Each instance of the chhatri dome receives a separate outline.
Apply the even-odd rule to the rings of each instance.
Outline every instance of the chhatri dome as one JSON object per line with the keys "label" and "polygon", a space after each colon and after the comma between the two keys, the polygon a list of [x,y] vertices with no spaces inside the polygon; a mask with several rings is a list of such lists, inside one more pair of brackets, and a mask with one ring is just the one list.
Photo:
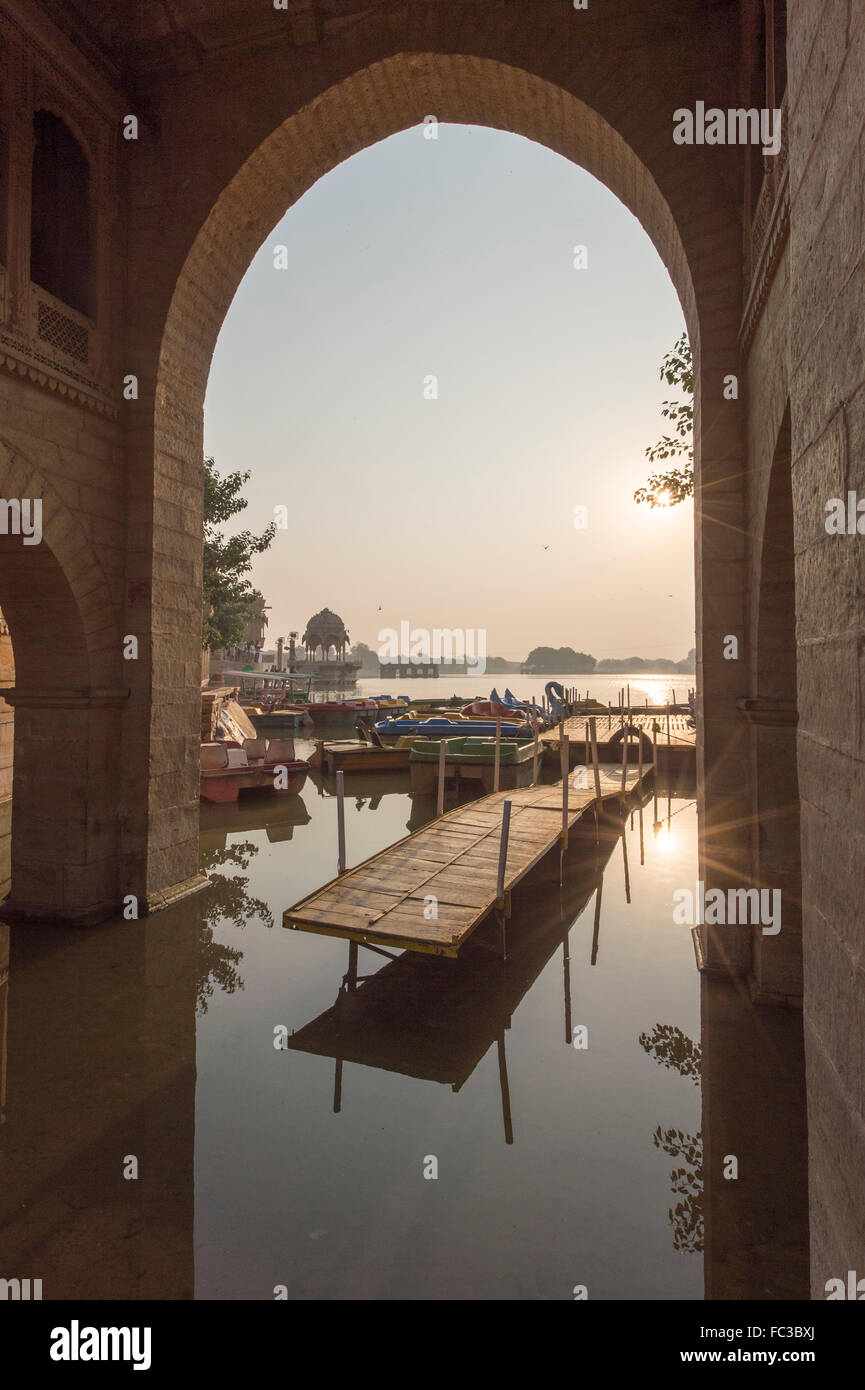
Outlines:
{"label": "chhatri dome", "polygon": [[335,648],[337,660],[344,660],[349,639],[349,635],[341,618],[329,609],[325,608],[308,620],[302,639],[309,660],[314,660],[318,649],[322,648],[322,659],[328,660],[330,649]]}

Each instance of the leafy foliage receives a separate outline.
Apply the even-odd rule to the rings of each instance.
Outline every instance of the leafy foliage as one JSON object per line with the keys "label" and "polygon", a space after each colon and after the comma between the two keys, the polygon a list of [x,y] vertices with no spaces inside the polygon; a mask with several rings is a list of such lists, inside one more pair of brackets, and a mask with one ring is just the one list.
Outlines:
{"label": "leafy foliage", "polygon": [[203,850],[201,856],[201,868],[209,879],[209,888],[203,899],[204,915],[201,931],[201,963],[197,988],[196,1010],[201,1015],[207,1012],[208,1004],[217,989],[230,994],[245,987],[237,968],[243,953],[214,940],[214,927],[229,922],[240,930],[254,917],[258,917],[270,929],[274,924],[272,913],[264,901],[253,897],[247,892],[248,878],[240,875],[215,873],[216,866],[231,865],[245,870],[258,849],[252,842],[244,841],[219,849]]}
{"label": "leafy foliage", "polygon": [[670,421],[673,433],[664,435],[656,444],[645,451],[650,463],[682,458],[686,461],[679,466],[651,474],[645,486],[634,491],[634,499],[639,503],[646,502],[651,506],[675,506],[693,495],[693,367],[691,349],[687,334],[683,333],[670,352],[665,356],[660,371],[660,378],[669,386],[679,388],[686,396],[686,400],[665,400],[662,404],[662,415]]}
{"label": "leafy foliage", "polygon": [[[687,1135],[678,1129],[661,1130],[660,1124],[653,1133],[653,1143],[673,1158],[683,1158],[685,1166],[671,1171],[672,1193],[682,1198],[668,1213],[673,1230],[673,1246],[679,1253],[699,1253],[704,1247],[703,1186],[703,1150],[701,1133]],[[648,1055],[665,1067],[675,1070],[699,1086],[701,1075],[701,1047],[674,1025],[656,1024],[651,1033],[642,1033],[638,1041]]]}
{"label": "leafy foliage", "polygon": [[262,598],[248,580],[253,556],[269,549],[276,532],[276,522],[270,523],[258,537],[246,530],[226,537],[220,529],[222,525],[247,507],[247,500],[241,496],[241,490],[252,474],[248,471],[219,475],[212,457],[204,459],[203,646],[218,648],[238,645],[242,640],[247,623]]}
{"label": "leafy foliage", "polygon": [[673,1247],[681,1253],[698,1253],[704,1249],[703,1185],[703,1154],[701,1133],[690,1135],[676,1129],[662,1131],[659,1125],[653,1135],[655,1146],[664,1150],[671,1158],[683,1158],[686,1166],[671,1171],[672,1191],[683,1198],[668,1212],[673,1231]]}
{"label": "leafy foliage", "polygon": [[656,1024],[651,1033],[642,1033],[639,1038],[640,1044],[647,1053],[666,1068],[676,1070],[683,1076],[691,1078],[695,1085],[699,1086],[701,1074],[701,1046],[695,1043],[676,1026],[665,1024]]}

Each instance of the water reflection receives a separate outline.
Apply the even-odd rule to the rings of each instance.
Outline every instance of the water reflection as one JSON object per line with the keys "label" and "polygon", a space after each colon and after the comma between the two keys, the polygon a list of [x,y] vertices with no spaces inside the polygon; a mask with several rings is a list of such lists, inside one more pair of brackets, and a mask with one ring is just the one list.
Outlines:
{"label": "water reflection", "polygon": [[[202,809],[202,864],[211,882],[202,894],[148,920],[87,929],[13,928],[0,928],[0,1148],[0,1277],[42,1278],[44,1298],[269,1298],[278,1282],[295,1298],[569,1298],[574,1282],[588,1283],[591,1297],[702,1297],[717,1298],[808,1296],[801,1021],[781,1010],[754,1009],[736,981],[696,976],[688,936],[671,925],[671,886],[694,879],[694,813],[677,800],[669,812],[677,848],[661,857],[637,810],[627,830],[589,823],[573,834],[561,877],[555,852],[514,892],[506,961],[494,921],[480,929],[456,962],[405,954],[392,959],[324,937],[269,930],[288,902],[323,878],[332,855],[333,811],[329,788],[312,782],[304,798],[264,798]],[[363,855],[378,847],[370,826],[388,843],[404,822],[428,813],[396,789],[362,781],[350,828]],[[438,1182],[424,1181],[421,1160],[430,1153],[441,1160]],[[273,1028],[285,1018],[290,1028],[285,1051],[273,1048]],[[729,1154],[739,1155],[739,1180],[723,1177]],[[123,1179],[125,1159],[138,1157],[139,1180]],[[589,1032],[585,1053],[572,1046],[577,1025]]]}
{"label": "water reflection", "polygon": [[[558,948],[563,959],[563,1039],[568,1046],[572,1040],[569,936],[572,924],[595,892],[599,894],[603,871],[616,841],[608,834],[591,850],[590,861],[569,866],[561,884],[552,876],[550,863],[542,865],[529,888],[521,887],[514,893],[513,916],[508,929],[508,955],[502,960],[501,940],[495,925],[489,920],[471,937],[457,960],[406,953],[396,957],[380,947],[360,947],[363,958],[390,957],[388,964],[371,974],[358,974],[358,947],[352,942],[348,948],[348,967],[334,1004],[285,1040],[285,1048],[332,1058],[336,1062],[334,1111],[341,1109],[342,1065],[345,1061],[444,1084],[459,1093],[491,1046],[496,1045],[505,1142],[513,1143],[513,1126],[508,1091],[505,1033],[518,1006]],[[557,858],[553,856],[552,874],[558,874]]]}

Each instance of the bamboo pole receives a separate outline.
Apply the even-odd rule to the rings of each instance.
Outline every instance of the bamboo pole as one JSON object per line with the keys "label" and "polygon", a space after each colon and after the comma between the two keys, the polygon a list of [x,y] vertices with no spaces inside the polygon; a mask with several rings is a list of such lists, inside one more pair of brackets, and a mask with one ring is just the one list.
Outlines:
{"label": "bamboo pole", "polygon": [[337,807],[338,853],[338,875],[345,873],[346,863],[345,813],[344,806],[344,774],[341,770],[336,775]]}
{"label": "bamboo pole", "polygon": [[437,816],[441,817],[444,810],[446,763],[447,745],[443,736],[440,740],[440,748],[438,770],[437,807]]}

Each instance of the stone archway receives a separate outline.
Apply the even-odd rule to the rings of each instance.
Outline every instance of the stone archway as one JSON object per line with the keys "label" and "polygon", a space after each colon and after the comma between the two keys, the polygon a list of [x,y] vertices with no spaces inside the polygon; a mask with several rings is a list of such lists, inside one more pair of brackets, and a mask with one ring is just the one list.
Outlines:
{"label": "stone archway", "polygon": [[88,542],[57,495],[21,453],[0,438],[0,462],[7,496],[41,502],[41,541],[25,545],[21,535],[0,535],[0,602],[11,636],[15,661],[15,686],[5,697],[14,709],[11,896],[3,905],[4,918],[74,921],[96,920],[119,908],[117,844],[120,708],[127,692],[118,686],[116,676],[120,640],[107,580]]}
{"label": "stone archway", "polygon": [[[721,646],[742,608],[745,563],[742,535],[744,454],[741,403],[723,399],[723,378],[738,362],[741,262],[739,229],[726,181],[740,155],[727,151],[710,176],[695,180],[693,162],[672,142],[669,88],[662,72],[635,71],[644,98],[639,120],[596,91],[597,55],[582,54],[569,85],[582,81],[614,119],[541,74],[560,66],[551,41],[534,58],[538,71],[526,70],[524,48],[511,31],[501,34],[502,59],[435,49],[437,18],[423,26],[427,47],[393,51],[394,33],[380,35],[387,56],[358,67],[356,53],[330,67],[324,60],[309,80],[320,85],[298,109],[263,130],[274,101],[259,102],[262,73],[248,91],[234,88],[231,109],[250,115],[204,150],[211,116],[197,124],[191,109],[207,93],[193,84],[183,114],[166,111],[178,168],[183,164],[181,145],[195,129],[203,181],[181,197],[169,223],[160,222],[158,251],[147,225],[133,235],[132,283],[137,255],[149,293],[130,308],[134,342],[148,345],[140,360],[141,400],[131,407],[131,516],[136,542],[130,550],[129,569],[146,586],[153,645],[153,686],[134,687],[125,726],[128,747],[147,750],[139,806],[129,814],[138,839],[129,861],[132,877],[149,896],[194,874],[198,809],[194,748],[198,692],[185,675],[186,653],[198,650],[202,411],[210,360],[224,316],[251,259],[289,206],[324,173],[369,144],[419,124],[432,112],[440,122],[478,123],[524,135],[573,160],[604,182],[638,218],[654,243],[678,291],[691,338],[696,366],[697,614],[701,709],[698,772],[702,820],[712,846],[705,879],[739,884],[748,850],[748,748]],[[623,54],[610,34],[607,57],[624,83],[635,52]],[[171,729],[155,713],[170,697]],[[429,8],[446,29],[454,11]],[[178,746],[188,740],[188,757],[178,766]]]}

